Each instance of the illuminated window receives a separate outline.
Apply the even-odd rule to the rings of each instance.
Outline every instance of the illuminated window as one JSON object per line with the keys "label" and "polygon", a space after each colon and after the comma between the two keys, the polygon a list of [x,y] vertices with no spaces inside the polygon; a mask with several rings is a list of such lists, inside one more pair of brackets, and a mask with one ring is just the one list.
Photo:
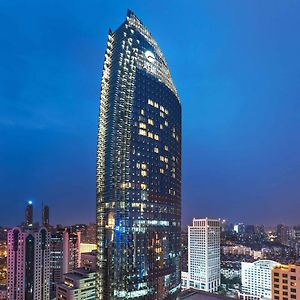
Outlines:
{"label": "illuminated window", "polygon": [[154,151],[155,153],[159,153],[159,149],[156,147],[154,147]]}
{"label": "illuminated window", "polygon": [[165,110],[163,106],[160,106],[160,110],[164,112]]}
{"label": "illuminated window", "polygon": [[148,124],[153,125],[154,125],[154,121],[153,120],[149,118],[148,120]]}
{"label": "illuminated window", "polygon": [[164,118],[164,114],[161,110],[160,112],[160,116]]}
{"label": "illuminated window", "polygon": [[146,129],[146,124],[141,122],[139,124],[140,129],[141,128]]}
{"label": "illuminated window", "polygon": [[143,190],[147,189],[147,185],[143,183],[141,185],[141,189]]}
{"label": "illuminated window", "polygon": [[147,168],[147,164],[143,164],[142,162],[141,167],[141,169],[146,170]]}
{"label": "illuminated window", "polygon": [[148,132],[148,136],[149,138],[153,138],[153,133],[152,132]]}
{"label": "illuminated window", "polygon": [[139,130],[139,135],[146,136],[147,136],[147,131],[142,129]]}
{"label": "illuminated window", "polygon": [[164,169],[162,168],[160,168],[160,173],[163,174],[164,174]]}
{"label": "illuminated window", "polygon": [[152,106],[154,106],[154,102],[150,99],[148,99],[148,104]]}
{"label": "illuminated window", "polygon": [[154,137],[155,140],[159,140],[159,136],[155,134]]}
{"label": "illuminated window", "polygon": [[160,125],[160,129],[163,129],[163,125],[161,123]]}
{"label": "illuminated window", "polygon": [[165,160],[164,156],[160,156],[160,161],[164,161]]}
{"label": "illuminated window", "polygon": [[158,103],[154,102],[154,106],[155,108],[159,108],[159,107]]}
{"label": "illuminated window", "polygon": [[145,114],[143,108],[141,111],[141,115],[144,115]]}
{"label": "illuminated window", "polygon": [[165,145],[165,150],[168,151],[169,149],[167,145]]}
{"label": "illuminated window", "polygon": [[168,121],[165,121],[165,126],[168,126]]}
{"label": "illuminated window", "polygon": [[147,177],[147,171],[143,170],[141,172],[141,176],[145,177],[146,175]]}
{"label": "illuminated window", "polygon": [[139,170],[140,168],[140,163],[137,163],[136,165]]}

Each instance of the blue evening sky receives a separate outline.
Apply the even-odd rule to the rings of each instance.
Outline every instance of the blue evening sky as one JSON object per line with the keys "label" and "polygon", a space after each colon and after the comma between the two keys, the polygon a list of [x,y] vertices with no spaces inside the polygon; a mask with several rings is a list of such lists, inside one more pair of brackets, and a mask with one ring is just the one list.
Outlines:
{"label": "blue evening sky", "polygon": [[23,220],[25,202],[33,198],[36,210],[40,211],[42,202],[50,204],[51,222],[64,224],[95,221],[95,172],[97,125],[101,74],[108,29],[116,29],[125,19],[127,8],[131,8],[151,31],[165,55],[181,98],[183,113],[183,223],[190,223],[193,217],[219,217],[247,223],[277,224],[281,222],[289,224],[300,223],[300,35],[300,2],[295,0],[217,0],[164,0],[143,1],[139,0],[100,1],[92,0],[0,0],[0,205],[0,225],[14,225]]}

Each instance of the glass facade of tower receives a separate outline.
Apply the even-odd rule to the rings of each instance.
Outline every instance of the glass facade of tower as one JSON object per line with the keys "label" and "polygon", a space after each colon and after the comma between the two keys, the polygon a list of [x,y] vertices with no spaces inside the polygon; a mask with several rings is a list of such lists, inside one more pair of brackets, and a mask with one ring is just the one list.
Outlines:
{"label": "glass facade of tower", "polygon": [[97,163],[97,241],[98,247],[97,270],[97,299],[176,299],[180,290],[180,238],[181,216],[181,107],[176,89],[173,84],[167,64],[163,55],[154,39],[138,18],[129,10],[126,20],[115,32],[109,32],[107,49],[105,55],[101,89],[101,99],[98,134]]}

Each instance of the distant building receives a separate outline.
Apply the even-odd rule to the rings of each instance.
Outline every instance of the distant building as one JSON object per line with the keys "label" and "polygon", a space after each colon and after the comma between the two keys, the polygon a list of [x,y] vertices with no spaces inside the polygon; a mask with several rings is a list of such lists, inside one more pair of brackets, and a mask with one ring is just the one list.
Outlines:
{"label": "distant building", "polygon": [[32,201],[28,201],[25,212],[25,225],[28,226],[33,226],[33,205]]}
{"label": "distant building", "polygon": [[63,282],[57,285],[56,295],[56,299],[71,300],[81,300],[83,299],[88,300],[92,300],[96,299],[95,280],[96,282],[96,273],[94,270],[90,270],[85,268],[74,269],[71,273],[64,274],[63,278]]}
{"label": "distant building", "polygon": [[87,268],[91,270],[96,270],[96,266],[97,254],[96,250],[93,250],[93,251],[86,253],[82,253],[81,256],[81,266],[85,268]]}
{"label": "distant building", "polygon": [[49,217],[49,207],[50,206],[46,205],[44,206],[43,207],[42,214],[42,218],[43,226],[47,228],[51,227],[50,226]]}
{"label": "distant building", "polygon": [[300,265],[280,265],[274,267],[272,271],[272,300],[285,300],[300,299]]}
{"label": "distant building", "polygon": [[8,265],[7,280],[7,300],[21,300],[25,299],[40,300],[49,300],[50,284],[50,235],[46,228],[42,227],[35,229],[30,229],[16,227],[9,231],[7,240],[8,248],[7,267]]}
{"label": "distant building", "polygon": [[277,237],[277,241],[284,245],[288,245],[289,241],[289,227],[286,226],[282,224],[278,224],[280,225],[277,225],[277,229],[276,231]]}
{"label": "distant building", "polygon": [[246,262],[241,262],[241,270],[242,290],[240,294],[240,299],[250,299],[248,300],[257,299],[271,299],[271,280],[272,268],[278,265],[278,263],[274,261],[268,260],[259,260],[252,263]]}
{"label": "distant building", "polygon": [[182,272],[182,285],[184,289],[192,288],[209,292],[213,292],[217,291],[220,285],[220,220],[211,219],[205,218],[207,219],[193,219],[193,225],[188,227],[188,272]]}
{"label": "distant building", "polygon": [[80,232],[71,233],[69,229],[65,229],[59,228],[51,235],[51,290],[53,294],[55,291],[55,287],[57,283],[62,281],[63,277],[63,274],[73,271],[75,269],[80,267],[80,262],[81,258],[80,253]]}
{"label": "distant building", "polygon": [[84,229],[86,230],[81,231],[81,239],[82,243],[92,244],[96,244],[96,225],[95,223],[91,223]]}
{"label": "distant building", "polygon": [[224,255],[235,255],[250,256],[254,258],[255,259],[261,259],[263,255],[262,252],[262,251],[253,250],[249,247],[248,247],[241,245],[236,245],[232,246],[223,246],[222,249]]}
{"label": "distant building", "polygon": [[234,231],[239,234],[241,234],[245,233],[245,225],[242,223],[237,223],[239,224],[235,224],[234,227]]}

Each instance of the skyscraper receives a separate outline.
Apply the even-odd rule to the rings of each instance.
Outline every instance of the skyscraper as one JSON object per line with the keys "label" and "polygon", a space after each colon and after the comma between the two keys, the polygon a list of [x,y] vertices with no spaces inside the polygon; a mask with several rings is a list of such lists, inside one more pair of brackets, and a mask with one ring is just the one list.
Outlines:
{"label": "skyscraper", "polygon": [[8,246],[7,266],[8,270],[7,291],[7,300],[49,300],[50,284],[50,236],[46,228],[42,227],[36,229],[32,229],[15,227],[8,232],[7,242]]}
{"label": "skyscraper", "polygon": [[28,226],[32,226],[33,224],[33,205],[32,201],[28,201],[26,208],[25,215],[25,224]]}
{"label": "skyscraper", "polygon": [[205,219],[193,219],[193,223],[192,226],[188,226],[188,272],[182,272],[182,276],[183,288],[190,288],[207,291],[208,292],[215,292],[219,289],[220,281],[220,220],[207,218]]}
{"label": "skyscraper", "polygon": [[99,121],[97,159],[97,238],[98,248],[97,299],[176,299],[180,289],[180,266],[181,190],[181,105],[165,59],[155,40],[143,23],[129,10],[125,21],[115,32],[109,31],[107,48],[105,56],[101,88],[101,103]]}
{"label": "skyscraper", "polygon": [[50,206],[47,205],[43,206],[42,214],[43,224],[46,228],[49,228],[50,223],[49,222],[49,207]]}

